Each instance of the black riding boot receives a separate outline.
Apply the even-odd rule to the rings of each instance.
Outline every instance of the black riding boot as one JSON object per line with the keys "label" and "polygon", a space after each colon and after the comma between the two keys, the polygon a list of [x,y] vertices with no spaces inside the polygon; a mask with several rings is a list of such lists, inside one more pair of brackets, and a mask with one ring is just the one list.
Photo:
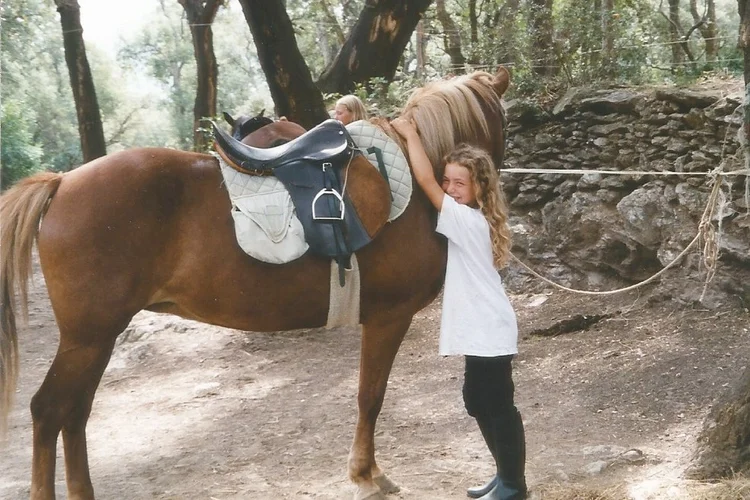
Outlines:
{"label": "black riding boot", "polygon": [[[485,442],[495,462],[497,462],[495,447],[495,440],[493,427],[491,419],[483,418],[476,418],[479,427]],[[499,477],[495,475],[485,484],[481,486],[473,487],[467,489],[467,496],[471,498],[479,498],[490,492],[496,485]]]}
{"label": "black riding boot", "polygon": [[519,411],[515,410],[507,417],[495,417],[487,419],[491,426],[495,444],[495,454],[498,483],[485,495],[479,500],[521,500],[527,498],[527,488],[525,480],[525,437],[522,419]]}

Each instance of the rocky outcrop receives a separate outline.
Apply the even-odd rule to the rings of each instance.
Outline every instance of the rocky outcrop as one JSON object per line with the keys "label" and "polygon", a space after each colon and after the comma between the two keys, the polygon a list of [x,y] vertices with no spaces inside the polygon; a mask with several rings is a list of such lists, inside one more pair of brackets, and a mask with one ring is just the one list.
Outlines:
{"label": "rocky outcrop", "polygon": [[[514,254],[546,276],[564,285],[589,290],[610,289],[644,280],[674,260],[695,237],[715,180],[722,182],[721,197],[712,220],[718,238],[719,254],[716,274],[703,297],[703,304],[710,306],[726,300],[738,300],[750,308],[750,224],[748,176],[744,175],[717,177],[702,175],[720,167],[727,172],[744,168],[738,135],[742,119],[742,85],[738,82],[730,90],[696,90],[669,88],[588,90],[572,89],[549,109],[529,101],[508,101],[507,105],[510,128],[505,168],[666,172],[678,172],[686,175],[631,174],[627,175],[560,173],[501,173],[501,177],[511,208],[511,223],[514,233]],[[662,292],[682,301],[694,302],[702,295],[706,272],[699,249],[694,250],[668,272]],[[514,265],[505,274],[510,286],[528,285],[533,278]]]}

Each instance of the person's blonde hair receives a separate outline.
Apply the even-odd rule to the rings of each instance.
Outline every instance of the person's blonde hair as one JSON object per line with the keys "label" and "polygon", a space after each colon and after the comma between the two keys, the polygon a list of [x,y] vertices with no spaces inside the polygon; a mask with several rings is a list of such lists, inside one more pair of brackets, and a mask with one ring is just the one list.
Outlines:
{"label": "person's blonde hair", "polygon": [[489,225],[493,257],[495,266],[499,269],[505,266],[509,260],[511,248],[511,235],[508,223],[508,207],[494,163],[489,153],[477,147],[466,144],[462,144],[444,157],[445,164],[454,163],[468,169],[473,185],[477,204]]}
{"label": "person's blonde hair", "polygon": [[353,120],[351,121],[363,120],[367,119],[367,112],[365,107],[362,101],[355,95],[350,94],[342,97],[336,102],[336,106],[341,105],[345,106],[353,115]]}

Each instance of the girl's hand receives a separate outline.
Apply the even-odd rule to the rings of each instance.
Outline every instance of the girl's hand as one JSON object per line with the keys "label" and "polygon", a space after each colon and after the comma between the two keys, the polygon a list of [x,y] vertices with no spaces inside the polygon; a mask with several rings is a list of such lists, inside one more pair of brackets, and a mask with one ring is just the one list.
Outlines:
{"label": "girl's hand", "polygon": [[391,125],[397,133],[407,140],[414,138],[418,138],[418,134],[415,126],[412,120],[408,120],[402,117],[399,117],[391,121]]}

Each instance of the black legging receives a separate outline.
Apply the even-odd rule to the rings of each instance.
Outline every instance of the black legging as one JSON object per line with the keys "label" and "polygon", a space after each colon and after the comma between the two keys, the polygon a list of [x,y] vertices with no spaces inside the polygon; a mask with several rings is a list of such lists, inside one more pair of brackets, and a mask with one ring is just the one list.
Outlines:
{"label": "black legging", "polygon": [[463,391],[463,396],[466,409],[469,415],[473,417],[503,417],[516,410],[514,403],[514,385],[512,377],[512,363],[513,355],[489,357],[465,356],[465,371]]}

